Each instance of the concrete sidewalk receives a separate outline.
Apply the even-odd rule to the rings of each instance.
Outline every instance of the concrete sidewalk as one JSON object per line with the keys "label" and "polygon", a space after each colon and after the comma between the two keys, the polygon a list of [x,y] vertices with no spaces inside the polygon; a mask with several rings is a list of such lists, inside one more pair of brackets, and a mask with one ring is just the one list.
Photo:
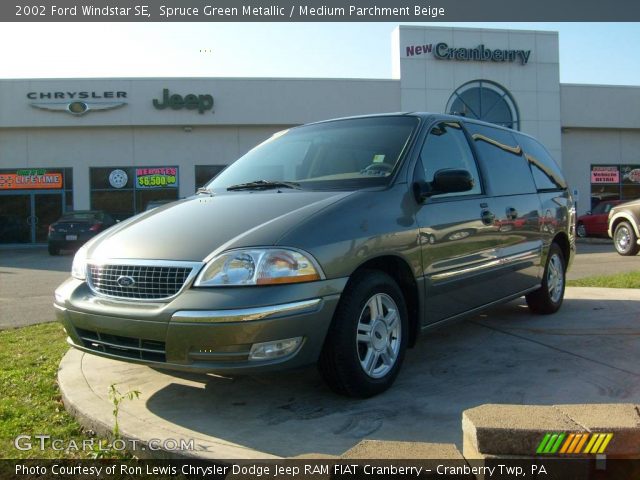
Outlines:
{"label": "concrete sidewalk", "polygon": [[640,367],[636,359],[640,348],[640,290],[568,288],[562,311],[552,316],[532,316],[521,300],[493,309],[473,319],[443,328],[422,338],[415,349],[409,351],[402,371],[391,391],[369,400],[355,400],[336,396],[325,387],[314,368],[280,374],[232,378],[198,375],[172,376],[143,367],[70,351],[61,362],[59,381],[65,404],[87,426],[100,432],[113,427],[112,406],[108,399],[109,385],[116,383],[121,393],[133,388],[141,391],[140,399],[122,403],[119,421],[122,435],[145,442],[151,439],[194,439],[194,451],[169,452],[169,456],[189,456],[205,458],[248,458],[287,457],[311,453],[340,455],[364,439],[451,443],[462,446],[461,415],[464,410],[486,403],[546,405],[588,403],[638,403],[640,399]]}

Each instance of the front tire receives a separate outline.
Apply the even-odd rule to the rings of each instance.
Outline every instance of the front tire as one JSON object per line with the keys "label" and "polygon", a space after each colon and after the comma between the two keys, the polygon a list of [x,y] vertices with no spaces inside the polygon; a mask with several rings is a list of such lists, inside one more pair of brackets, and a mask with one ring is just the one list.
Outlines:
{"label": "front tire", "polygon": [[583,238],[587,237],[587,233],[585,225],[583,223],[579,223],[577,226],[576,231],[578,237]]}
{"label": "front tire", "polygon": [[343,293],[325,341],[318,365],[321,374],[331,389],[340,394],[354,397],[367,398],[385,391],[393,384],[402,364],[406,349],[409,331],[408,326],[408,314],[403,294],[395,281],[387,274],[373,270],[364,270],[354,276]]}
{"label": "front tire", "polygon": [[529,308],[532,312],[540,314],[551,314],[557,312],[561,306],[564,299],[566,266],[564,256],[560,248],[556,243],[552,243],[548,253],[541,287],[537,290],[527,295],[526,300]]}
{"label": "front tire", "polygon": [[631,224],[626,221],[622,221],[616,226],[613,237],[615,249],[620,255],[627,256],[632,256],[637,254],[640,249],[640,247],[637,243],[637,237]]}

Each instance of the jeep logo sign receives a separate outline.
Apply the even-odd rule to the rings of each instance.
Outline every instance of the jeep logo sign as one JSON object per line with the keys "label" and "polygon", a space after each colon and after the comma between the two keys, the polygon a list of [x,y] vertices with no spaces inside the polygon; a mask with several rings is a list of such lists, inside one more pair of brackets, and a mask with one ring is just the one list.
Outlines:
{"label": "jeep logo sign", "polygon": [[212,95],[206,94],[188,94],[183,97],[181,94],[170,94],[169,89],[164,88],[163,93],[162,100],[154,99],[152,102],[154,107],[159,110],[162,110],[168,107],[174,110],[179,110],[185,108],[188,110],[197,110],[201,114],[213,108],[214,102]]}

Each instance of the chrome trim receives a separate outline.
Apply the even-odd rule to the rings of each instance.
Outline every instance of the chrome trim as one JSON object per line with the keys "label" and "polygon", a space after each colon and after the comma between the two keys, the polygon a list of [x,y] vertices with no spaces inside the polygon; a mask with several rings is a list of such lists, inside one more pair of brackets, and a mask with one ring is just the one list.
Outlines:
{"label": "chrome trim", "polygon": [[134,266],[159,267],[174,267],[191,268],[191,271],[180,289],[172,296],[155,299],[147,299],[127,298],[109,295],[97,291],[92,284],[90,280],[90,275],[85,274],[85,281],[93,293],[97,296],[104,298],[125,303],[164,303],[175,298],[179,295],[192,284],[193,280],[200,272],[204,264],[203,262],[174,261],[168,260],[138,259],[85,259],[85,266],[88,273],[89,265],[101,266],[108,265],[125,266],[129,265]]}
{"label": "chrome trim", "polygon": [[172,317],[171,322],[182,323],[226,323],[233,322],[254,321],[283,315],[307,313],[315,311],[321,302],[321,298],[285,304],[251,308],[205,311],[194,311],[188,310],[175,312]]}
{"label": "chrome trim", "polygon": [[457,276],[475,272],[489,268],[508,265],[519,261],[532,260],[541,257],[541,249],[537,247],[536,249],[511,255],[510,256],[496,259],[477,265],[449,271],[430,276],[432,280],[439,280],[448,279]]}
{"label": "chrome trim", "polygon": [[441,273],[432,275],[431,278],[433,280],[441,280],[448,279],[453,277],[470,273],[494,267],[500,265],[502,262],[498,259],[483,263],[482,264],[455,270],[451,270],[446,272]]}
{"label": "chrome trim", "polygon": [[113,343],[98,339],[94,339],[87,337],[80,336],[81,339],[86,342],[92,344],[101,345],[117,349],[124,350],[137,351],[141,351],[149,353],[155,353],[165,355],[166,351],[164,350],[152,349],[134,346],[127,346],[119,344]]}

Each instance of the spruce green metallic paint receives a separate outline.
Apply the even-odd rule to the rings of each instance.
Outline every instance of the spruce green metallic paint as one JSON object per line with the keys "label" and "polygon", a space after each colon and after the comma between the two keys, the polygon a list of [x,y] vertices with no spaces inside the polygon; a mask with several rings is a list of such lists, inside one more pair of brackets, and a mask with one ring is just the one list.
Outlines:
{"label": "spruce green metallic paint", "polygon": [[[56,292],[57,315],[65,326],[71,344],[84,350],[75,328],[92,329],[107,333],[166,342],[166,361],[156,367],[217,372],[251,372],[303,365],[317,360],[341,294],[355,270],[374,261],[394,259],[412,276],[417,309],[411,320],[413,332],[473,313],[487,306],[508,300],[538,288],[551,241],[561,241],[569,264],[575,248],[572,227],[572,201],[567,191],[523,195],[512,199],[492,197],[490,190],[471,197],[417,200],[412,190],[418,153],[430,127],[436,121],[462,121],[455,117],[418,114],[420,127],[388,186],[354,191],[330,191],[282,190],[218,192],[211,196],[200,195],[146,212],[113,227],[87,244],[88,258],[175,260],[203,262],[217,253],[234,248],[279,246],[296,248],[309,253],[322,269],[325,279],[316,282],[268,286],[209,288],[187,288],[168,303],[128,303],[96,296],[83,281],[68,279]],[[320,298],[316,311],[254,321],[212,323],[172,321],[173,314],[183,310],[229,310],[265,307]],[[304,336],[302,348],[284,359],[256,362],[246,360],[252,343]],[[487,224],[483,215],[489,208],[497,218]]]}

